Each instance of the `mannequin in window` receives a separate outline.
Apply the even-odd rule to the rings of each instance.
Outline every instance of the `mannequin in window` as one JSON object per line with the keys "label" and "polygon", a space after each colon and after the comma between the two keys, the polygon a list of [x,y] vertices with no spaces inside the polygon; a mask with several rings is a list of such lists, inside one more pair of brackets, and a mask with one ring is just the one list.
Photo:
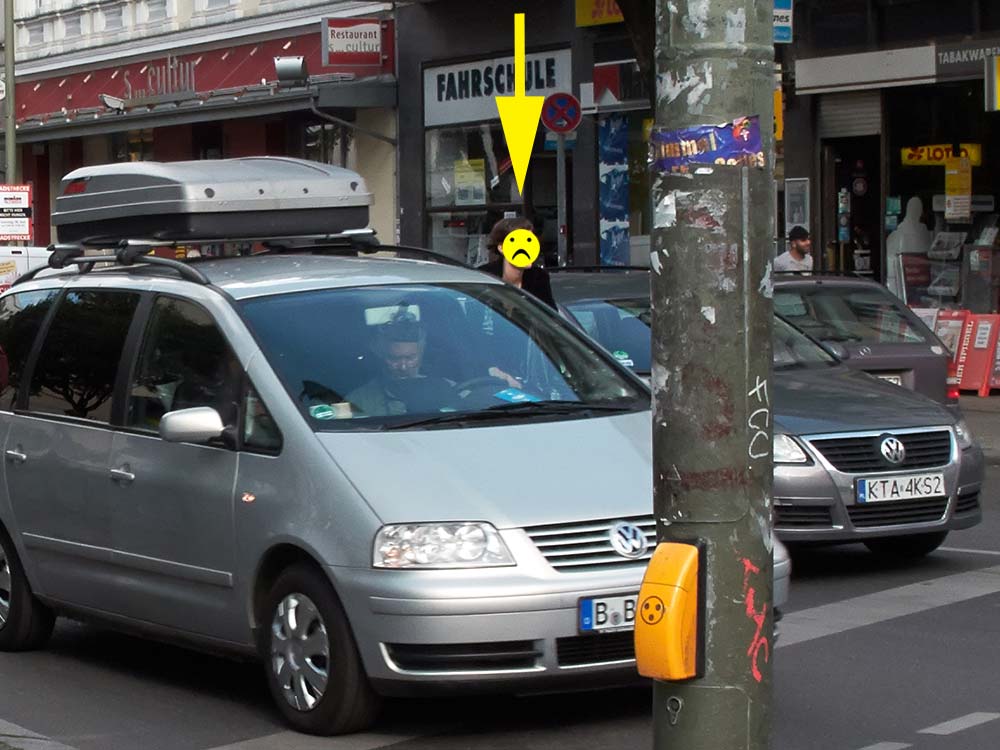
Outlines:
{"label": "mannequin in window", "polygon": [[923,208],[921,199],[915,195],[907,201],[905,216],[896,229],[888,235],[886,246],[886,286],[901,299],[904,299],[903,279],[901,278],[899,255],[904,254],[926,254],[930,248],[933,239],[931,231],[921,222]]}

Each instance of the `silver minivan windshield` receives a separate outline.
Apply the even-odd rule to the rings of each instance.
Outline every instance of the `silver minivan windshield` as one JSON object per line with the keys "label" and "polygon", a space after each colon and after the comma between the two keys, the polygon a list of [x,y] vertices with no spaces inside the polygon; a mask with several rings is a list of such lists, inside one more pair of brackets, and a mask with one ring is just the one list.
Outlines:
{"label": "silver minivan windshield", "polygon": [[241,304],[244,317],[273,368],[318,430],[387,429],[495,421],[594,416],[649,408],[648,392],[553,313],[515,289],[501,284],[388,285],[328,289],[248,299]]}

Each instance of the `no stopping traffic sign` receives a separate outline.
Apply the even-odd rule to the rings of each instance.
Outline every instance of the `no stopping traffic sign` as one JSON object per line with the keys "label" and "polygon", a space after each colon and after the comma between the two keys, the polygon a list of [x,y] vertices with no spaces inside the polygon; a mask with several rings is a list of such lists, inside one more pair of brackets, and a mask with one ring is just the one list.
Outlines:
{"label": "no stopping traffic sign", "polygon": [[543,125],[549,130],[558,134],[566,134],[575,130],[580,123],[582,115],[580,103],[578,99],[570,93],[558,92],[547,96],[543,104],[541,118]]}

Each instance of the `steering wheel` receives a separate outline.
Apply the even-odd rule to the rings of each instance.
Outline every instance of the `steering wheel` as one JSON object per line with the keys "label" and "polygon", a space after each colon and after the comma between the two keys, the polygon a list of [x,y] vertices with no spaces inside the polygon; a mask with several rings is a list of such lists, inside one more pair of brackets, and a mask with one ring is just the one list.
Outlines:
{"label": "steering wheel", "polygon": [[487,387],[495,388],[499,385],[504,389],[509,388],[510,384],[504,379],[492,376],[479,376],[462,382],[455,386],[455,391],[461,394],[464,391],[473,391],[483,389]]}

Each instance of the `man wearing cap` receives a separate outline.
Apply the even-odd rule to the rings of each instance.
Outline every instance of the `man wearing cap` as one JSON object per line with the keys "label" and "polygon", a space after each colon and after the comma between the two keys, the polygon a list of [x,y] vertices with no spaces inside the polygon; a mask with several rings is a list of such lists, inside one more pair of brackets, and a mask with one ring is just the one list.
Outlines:
{"label": "man wearing cap", "polygon": [[811,254],[811,242],[809,232],[801,226],[795,225],[788,234],[788,250],[775,258],[773,269],[777,272],[810,272],[813,268],[813,258]]}

